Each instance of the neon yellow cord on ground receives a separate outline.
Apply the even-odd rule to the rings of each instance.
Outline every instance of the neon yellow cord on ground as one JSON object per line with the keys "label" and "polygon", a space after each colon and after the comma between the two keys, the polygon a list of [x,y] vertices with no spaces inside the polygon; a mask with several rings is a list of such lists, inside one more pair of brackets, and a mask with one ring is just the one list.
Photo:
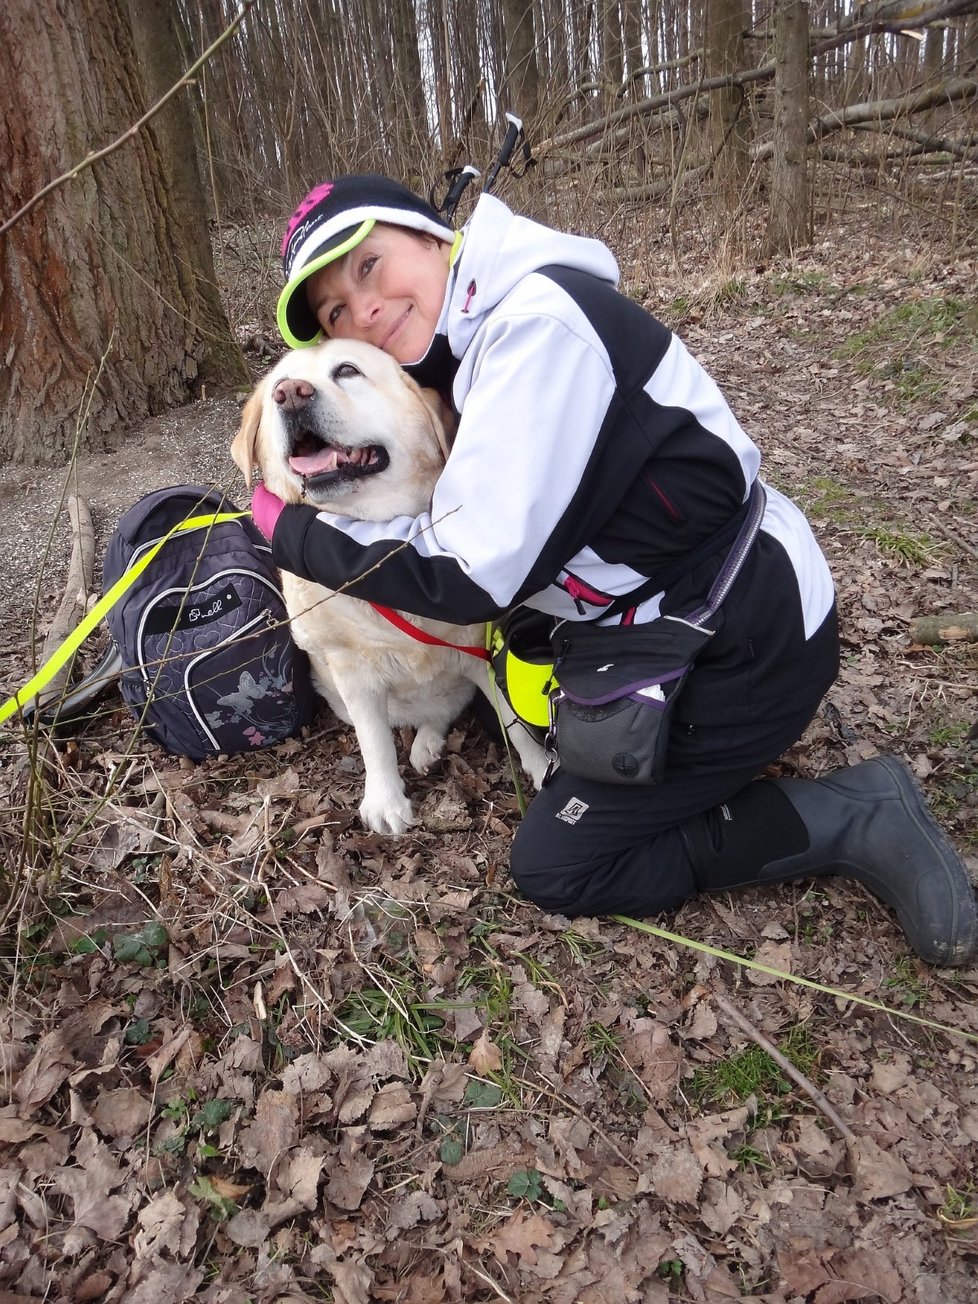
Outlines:
{"label": "neon yellow cord on ground", "polygon": [[882,1012],[890,1016],[906,1020],[936,1030],[944,1032],[978,1043],[978,1035],[898,1009],[848,991],[823,985],[764,964],[657,927],[643,921],[620,915],[612,915],[612,919],[631,928],[654,935],[670,942],[699,951],[801,986]]}

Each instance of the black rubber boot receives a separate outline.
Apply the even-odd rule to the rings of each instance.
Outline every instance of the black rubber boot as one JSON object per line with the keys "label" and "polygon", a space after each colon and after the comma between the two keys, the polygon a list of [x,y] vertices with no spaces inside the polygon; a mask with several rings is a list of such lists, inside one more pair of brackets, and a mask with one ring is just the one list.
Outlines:
{"label": "black rubber boot", "polygon": [[978,913],[973,889],[966,868],[932,816],[909,770],[893,757],[880,757],[816,780],[761,780],[751,784],[723,805],[681,827],[699,888],[708,891],[837,874],[860,881],[895,911],[913,949],[929,964],[952,966],[968,963],[978,944]]}

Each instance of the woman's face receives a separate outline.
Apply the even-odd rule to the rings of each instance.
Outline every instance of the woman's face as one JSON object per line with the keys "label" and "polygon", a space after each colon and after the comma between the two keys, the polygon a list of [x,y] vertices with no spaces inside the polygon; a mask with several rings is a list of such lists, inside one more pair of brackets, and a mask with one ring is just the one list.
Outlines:
{"label": "woman's face", "polygon": [[328,338],[355,338],[379,347],[402,364],[415,362],[425,354],[432,340],[443,303],[448,278],[451,244],[401,227],[378,223],[358,246],[308,279],[307,299]]}

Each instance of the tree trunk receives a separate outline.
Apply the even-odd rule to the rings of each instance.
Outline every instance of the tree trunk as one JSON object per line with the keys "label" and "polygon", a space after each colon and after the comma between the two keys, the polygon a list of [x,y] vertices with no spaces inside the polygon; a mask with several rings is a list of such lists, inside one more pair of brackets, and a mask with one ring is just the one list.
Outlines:
{"label": "tree trunk", "polygon": [[[190,308],[189,318],[199,329],[202,346],[201,379],[231,379],[243,384],[248,380],[247,368],[229,328],[216,280],[209,229],[209,211],[198,163],[197,143],[201,136],[196,100],[191,98],[191,88],[186,88],[166,105],[147,128],[168,182],[166,222],[182,299]],[[189,63],[174,0],[127,0],[145,91],[146,103],[155,103],[179,80]]]}
{"label": "tree trunk", "polygon": [[539,101],[539,80],[534,41],[532,0],[503,0],[503,13],[506,42],[506,52],[504,89],[500,97],[500,107],[513,113],[530,123],[536,118]]}
{"label": "tree trunk", "polygon": [[810,233],[807,162],[807,140],[809,113],[809,9],[807,0],[777,0],[774,13],[775,89],[774,99],[773,166],[771,180],[767,254],[792,250],[808,242]]}
{"label": "tree trunk", "polygon": [[623,35],[618,0],[601,0],[600,20],[601,46],[601,79],[603,87],[603,112],[611,112],[618,100],[618,95],[624,79]]}
{"label": "tree trunk", "polygon": [[646,60],[643,50],[642,33],[642,0],[622,0],[621,6],[625,56],[629,81],[628,95],[632,100],[641,98],[646,94],[647,78],[642,75],[637,75],[638,70],[655,59]]}
{"label": "tree trunk", "polygon": [[[744,93],[738,86],[731,86],[713,92],[710,97],[710,133],[712,150],[716,156],[715,173],[719,190],[725,194],[730,205],[737,204],[747,170],[748,121],[744,106]],[[708,76],[729,76],[743,70],[746,65],[744,33],[750,22],[744,0],[709,0],[705,39]]]}
{"label": "tree trunk", "polygon": [[[88,448],[117,448],[133,423],[194,397],[203,370],[214,362],[215,344],[202,317],[201,287],[211,273],[201,268],[201,250],[208,245],[207,232],[188,231],[170,196],[170,183],[153,133],[145,131],[52,193],[12,227],[0,243],[0,337],[7,364],[0,373],[0,452],[15,461],[65,460],[76,444]],[[6,165],[0,171],[0,211],[12,215],[47,183],[97,149],[112,142],[145,111],[124,0],[6,0],[0,8],[0,46],[10,57],[0,88]],[[223,322],[224,343],[230,345],[227,322]]]}

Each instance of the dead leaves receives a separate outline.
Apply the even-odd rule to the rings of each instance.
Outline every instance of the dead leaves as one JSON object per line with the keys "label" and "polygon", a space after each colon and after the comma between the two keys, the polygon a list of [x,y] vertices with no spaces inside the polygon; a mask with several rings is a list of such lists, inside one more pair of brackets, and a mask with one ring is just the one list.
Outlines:
{"label": "dead leaves", "polygon": [[850,1301],[882,1301],[886,1304],[897,1304],[904,1299],[904,1284],[890,1258],[882,1251],[866,1248],[846,1250],[833,1247],[817,1249],[803,1238],[778,1253],[778,1267],[789,1292],[812,1298],[814,1304],[846,1304]]}

